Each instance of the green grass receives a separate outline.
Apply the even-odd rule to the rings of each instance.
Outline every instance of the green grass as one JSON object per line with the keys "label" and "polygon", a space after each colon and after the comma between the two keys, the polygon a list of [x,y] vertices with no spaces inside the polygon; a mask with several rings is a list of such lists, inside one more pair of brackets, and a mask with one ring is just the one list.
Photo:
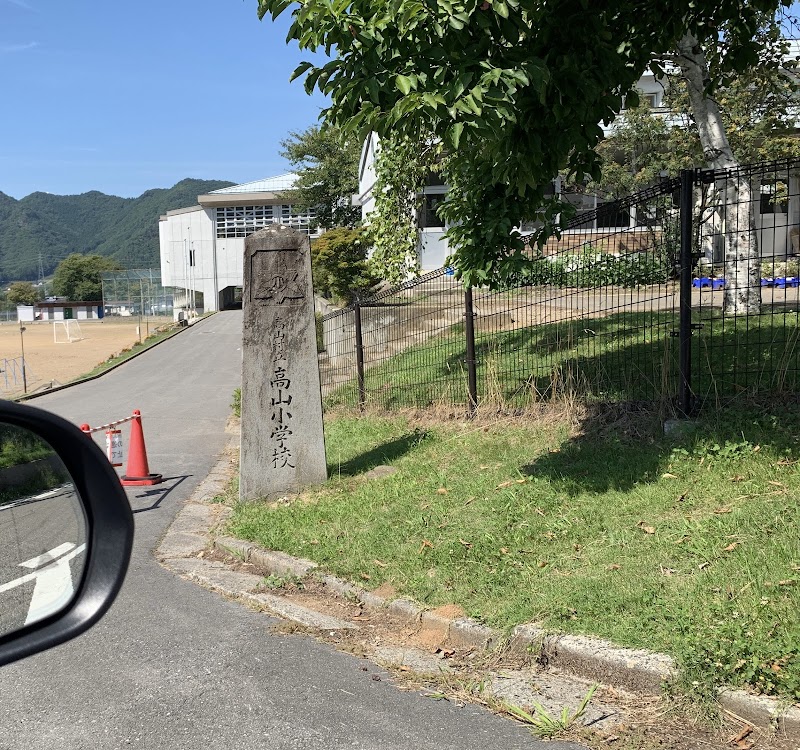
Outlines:
{"label": "green grass", "polygon": [[17,427],[13,425],[3,424],[0,428],[0,469],[7,468],[35,461],[53,454],[53,449],[46,441],[26,429]]}
{"label": "green grass", "polygon": [[[489,427],[476,424],[416,427],[401,418],[335,416],[326,422],[330,481],[289,506],[271,507],[256,503],[236,505],[229,532],[264,546],[315,560],[327,570],[372,588],[386,582],[425,605],[460,604],[472,616],[499,629],[534,621],[556,630],[605,636],[623,646],[648,648],[673,654],[684,669],[686,685],[709,696],[718,684],[749,685],[765,693],[800,700],[800,534],[800,463],[800,411],[796,403],[786,407],[745,408],[706,418],[691,437],[678,441],[666,438],[643,416],[631,417],[605,430],[590,429],[575,437],[564,421],[506,421]],[[362,473],[385,462],[399,471],[386,479],[366,481]],[[622,434],[624,424],[635,427],[633,439]]]}
{"label": "green grass", "polygon": [[[520,406],[567,391],[595,400],[656,400],[678,394],[678,338],[671,334],[679,330],[677,313],[668,311],[622,313],[529,327],[492,334],[476,334],[479,401],[497,401]],[[692,336],[692,388],[701,400],[718,401],[749,392],[794,390],[800,387],[800,313],[778,307],[767,314],[749,317],[723,317],[718,310],[695,311],[694,321],[699,327]],[[458,324],[365,372],[368,402],[386,407],[421,406],[442,403],[464,404],[467,400],[466,355],[463,324]],[[335,389],[326,399],[327,406],[351,405],[357,403],[357,384],[353,380]]]}

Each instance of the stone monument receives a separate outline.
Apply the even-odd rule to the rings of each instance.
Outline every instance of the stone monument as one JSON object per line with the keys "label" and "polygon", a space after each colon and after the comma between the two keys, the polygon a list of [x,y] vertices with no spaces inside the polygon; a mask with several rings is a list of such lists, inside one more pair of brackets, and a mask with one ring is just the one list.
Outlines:
{"label": "stone monument", "polygon": [[310,258],[310,243],[307,235],[279,225],[251,234],[245,241],[243,301],[243,351],[241,417],[240,493],[241,500],[270,499],[298,492],[304,487],[327,480]]}

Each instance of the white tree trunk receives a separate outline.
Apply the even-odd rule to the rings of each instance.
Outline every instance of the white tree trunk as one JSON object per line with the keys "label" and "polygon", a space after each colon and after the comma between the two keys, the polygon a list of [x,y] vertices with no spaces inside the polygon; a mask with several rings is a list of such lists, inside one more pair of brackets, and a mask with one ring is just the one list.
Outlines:
{"label": "white tree trunk", "polygon": [[[737,179],[732,177],[725,180],[723,191],[724,231],[724,268],[726,281],[723,310],[733,315],[758,313],[761,304],[760,261],[755,229],[752,188],[748,177]],[[714,169],[734,169],[740,166],[728,142],[717,102],[708,95],[707,88],[710,78],[705,55],[697,39],[688,33],[679,41],[676,59],[687,85],[693,116],[699,131],[700,141],[707,164]]]}

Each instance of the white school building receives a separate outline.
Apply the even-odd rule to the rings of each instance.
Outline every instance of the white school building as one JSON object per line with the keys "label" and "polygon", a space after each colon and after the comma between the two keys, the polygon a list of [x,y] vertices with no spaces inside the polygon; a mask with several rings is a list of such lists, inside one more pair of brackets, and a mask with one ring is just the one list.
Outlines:
{"label": "white school building", "polygon": [[284,196],[292,189],[298,177],[293,172],[221,189],[198,197],[196,205],[170,211],[159,219],[159,236],[162,285],[175,289],[174,308],[191,313],[217,311],[233,305],[238,301],[243,281],[243,264],[244,242],[248,235],[273,223],[279,223],[317,236],[312,230],[313,212],[298,212]]}

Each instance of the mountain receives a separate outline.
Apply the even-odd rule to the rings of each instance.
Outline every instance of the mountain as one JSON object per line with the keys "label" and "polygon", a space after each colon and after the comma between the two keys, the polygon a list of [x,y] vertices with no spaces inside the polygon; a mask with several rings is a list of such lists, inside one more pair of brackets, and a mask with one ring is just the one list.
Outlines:
{"label": "mountain", "polygon": [[51,274],[60,261],[72,252],[95,253],[112,258],[125,268],[156,268],[159,264],[158,218],[169,210],[195,205],[198,195],[235,184],[224,181],[185,179],[168,189],[152,189],[133,199],[120,198],[95,191],[73,196],[61,196],[37,192],[18,200],[0,192],[0,284],[13,280],[35,280],[38,276],[40,259],[45,276]]}

